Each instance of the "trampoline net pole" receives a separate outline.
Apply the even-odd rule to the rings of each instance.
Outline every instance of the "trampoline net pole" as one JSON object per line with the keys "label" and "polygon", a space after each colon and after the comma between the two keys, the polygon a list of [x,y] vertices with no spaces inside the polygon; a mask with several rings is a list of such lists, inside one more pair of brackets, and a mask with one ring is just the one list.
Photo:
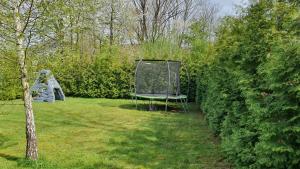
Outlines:
{"label": "trampoline net pole", "polygon": [[134,86],[135,90],[135,97],[136,109],[138,109],[137,98],[137,82],[138,78],[137,80],[137,74],[140,64],[141,62],[142,64],[142,59],[140,59],[136,67],[135,72],[135,88]]}
{"label": "trampoline net pole", "polygon": [[165,111],[169,110],[168,109],[168,104],[169,90],[171,81],[171,77],[170,66],[169,61],[167,61],[168,75],[168,80],[167,91],[166,104]]}

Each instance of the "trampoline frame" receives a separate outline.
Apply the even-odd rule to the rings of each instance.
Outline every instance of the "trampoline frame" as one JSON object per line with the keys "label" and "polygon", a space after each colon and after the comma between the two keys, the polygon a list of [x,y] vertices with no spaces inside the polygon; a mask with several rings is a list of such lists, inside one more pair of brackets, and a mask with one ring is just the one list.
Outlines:
{"label": "trampoline frame", "polygon": [[[175,100],[177,104],[178,99],[180,102],[184,111],[184,112],[188,112],[188,97],[187,95],[183,95],[177,92],[176,91],[176,95],[170,95],[169,92],[169,87],[171,83],[171,75],[170,66],[170,62],[179,62],[181,65],[181,62],[179,61],[167,60],[154,60],[144,59],[136,60],[136,62],[138,62],[136,66],[135,73],[134,93],[131,93],[132,99],[133,101],[133,96],[135,99],[136,109],[138,109],[138,98],[145,99],[149,99],[149,109],[150,111],[153,110],[153,101],[156,100],[165,100],[165,111],[168,111],[168,104],[169,100]],[[166,62],[168,73],[168,79],[167,94],[138,94],[137,91],[137,73],[140,65],[143,61],[160,62]],[[188,83],[189,86],[189,81]],[[189,76],[188,79],[189,80]]]}

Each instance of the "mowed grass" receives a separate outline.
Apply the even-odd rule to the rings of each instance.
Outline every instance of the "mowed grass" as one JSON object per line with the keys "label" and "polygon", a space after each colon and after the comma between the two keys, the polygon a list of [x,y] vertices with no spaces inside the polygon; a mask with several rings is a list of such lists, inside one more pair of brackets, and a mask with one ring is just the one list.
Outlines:
{"label": "mowed grass", "polygon": [[183,113],[177,110],[168,112],[160,111],[151,112],[139,110],[135,110],[135,105],[129,100],[92,99],[74,98],[67,98],[66,102],[46,103],[34,103],[34,109],[38,140],[38,145],[40,158],[37,163],[24,160],[25,148],[25,117],[21,101],[6,102],[6,105],[0,105],[0,169],[26,168],[59,169],[72,169],[76,168],[87,169],[101,168],[106,169],[116,169],[120,168],[131,169],[141,169],[145,168],[164,169],[192,169],[205,168],[209,169],[218,168],[228,168],[227,164],[223,162],[217,142],[208,128],[201,114],[195,111],[188,113]]}

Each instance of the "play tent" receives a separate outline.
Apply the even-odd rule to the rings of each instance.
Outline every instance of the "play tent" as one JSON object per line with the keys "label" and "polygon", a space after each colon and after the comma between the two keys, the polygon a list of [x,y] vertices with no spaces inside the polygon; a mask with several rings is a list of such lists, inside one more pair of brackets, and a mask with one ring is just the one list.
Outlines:
{"label": "play tent", "polygon": [[50,70],[41,70],[32,88],[31,87],[31,91],[32,97],[34,101],[49,102],[55,102],[55,100],[60,100],[64,101],[65,100],[65,96],[62,90],[62,89],[57,81],[54,77]]}

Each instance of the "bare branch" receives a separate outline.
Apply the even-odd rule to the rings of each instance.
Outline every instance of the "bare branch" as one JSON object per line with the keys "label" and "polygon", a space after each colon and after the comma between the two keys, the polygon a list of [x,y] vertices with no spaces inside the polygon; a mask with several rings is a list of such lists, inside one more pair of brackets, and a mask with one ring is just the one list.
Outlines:
{"label": "bare branch", "polygon": [[20,32],[24,33],[29,23],[31,17],[33,5],[33,0],[31,0],[30,7],[29,8],[28,15],[27,15],[25,24],[22,31]]}
{"label": "bare branch", "polygon": [[17,6],[19,9],[25,1],[26,0],[21,0]]}

